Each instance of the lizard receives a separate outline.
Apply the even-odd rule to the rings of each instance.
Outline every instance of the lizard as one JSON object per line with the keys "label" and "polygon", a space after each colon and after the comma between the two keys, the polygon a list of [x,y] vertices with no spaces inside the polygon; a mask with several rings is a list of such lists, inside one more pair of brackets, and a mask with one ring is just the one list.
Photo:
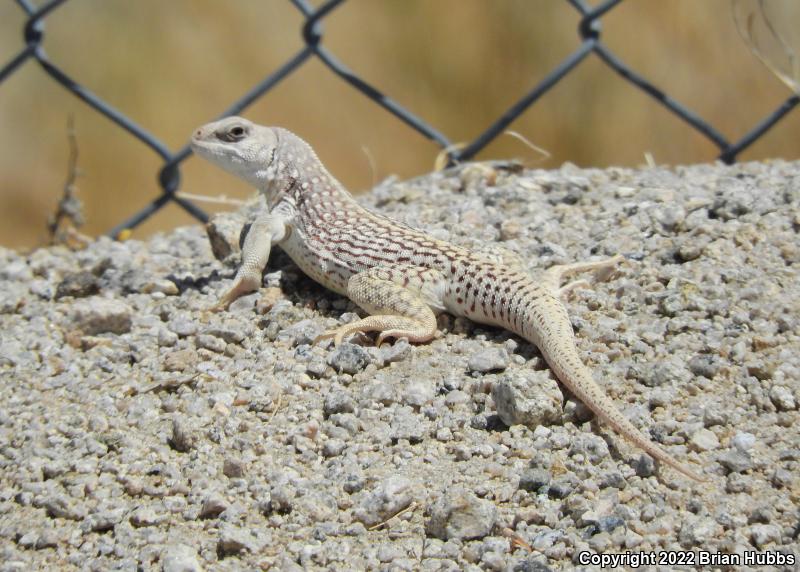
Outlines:
{"label": "lizard", "polygon": [[413,343],[426,343],[437,335],[437,313],[446,312],[483,324],[502,327],[536,345],[556,377],[603,422],[651,456],[698,482],[706,479],[642,434],[620,411],[604,390],[597,384],[579,356],[571,323],[560,297],[583,281],[575,281],[561,287],[562,279],[577,273],[612,268],[624,258],[620,255],[603,260],[551,266],[537,280],[517,265],[505,264],[429,235],[360,205],[336,178],[328,172],[309,144],[285,128],[261,126],[235,115],[201,126],[190,137],[194,153],[251,184],[265,197],[267,209],[256,216],[243,240],[241,263],[233,282],[214,308],[225,309],[235,300],[262,287],[262,274],[273,246],[280,246],[305,274],[323,286],[349,298],[369,315],[324,333],[316,341],[332,338],[337,346],[348,336],[359,332],[378,332],[376,343],[380,346],[386,338],[406,338]]}

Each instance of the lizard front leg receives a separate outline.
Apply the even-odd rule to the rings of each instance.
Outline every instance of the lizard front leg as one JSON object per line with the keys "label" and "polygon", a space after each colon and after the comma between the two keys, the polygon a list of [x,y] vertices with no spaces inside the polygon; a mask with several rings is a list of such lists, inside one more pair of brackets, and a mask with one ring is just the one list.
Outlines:
{"label": "lizard front leg", "polygon": [[258,289],[261,284],[263,271],[267,263],[272,246],[282,241],[287,235],[288,231],[286,218],[282,214],[266,213],[259,216],[252,224],[245,238],[242,250],[242,261],[235,278],[233,284],[212,309],[216,311],[225,309],[234,301],[240,297]]}
{"label": "lizard front leg", "polygon": [[372,315],[365,318],[329,331],[319,336],[315,341],[333,338],[336,345],[340,344],[345,336],[358,332],[379,331],[378,346],[388,337],[400,338],[404,337],[413,342],[426,342],[433,338],[437,329],[436,317],[432,308],[443,310],[443,295],[445,287],[445,278],[439,271],[407,265],[397,265],[390,267],[379,266],[365,270],[351,277],[348,283],[347,294],[350,299]]}

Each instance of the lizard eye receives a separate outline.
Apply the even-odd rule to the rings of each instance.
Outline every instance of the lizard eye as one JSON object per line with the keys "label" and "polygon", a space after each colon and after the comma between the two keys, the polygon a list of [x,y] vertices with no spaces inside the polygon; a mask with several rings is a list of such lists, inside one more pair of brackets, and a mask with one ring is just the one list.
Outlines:
{"label": "lizard eye", "polygon": [[246,137],[247,133],[247,128],[241,125],[236,125],[226,130],[217,134],[217,138],[223,141],[228,142],[234,142],[239,141]]}

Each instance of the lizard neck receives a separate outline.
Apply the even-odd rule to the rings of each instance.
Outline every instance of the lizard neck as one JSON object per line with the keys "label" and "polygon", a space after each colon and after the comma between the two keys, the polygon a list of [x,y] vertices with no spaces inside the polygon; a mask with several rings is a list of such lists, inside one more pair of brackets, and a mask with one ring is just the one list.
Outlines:
{"label": "lizard neck", "polygon": [[287,202],[300,209],[309,204],[344,202],[350,200],[350,196],[338,180],[327,171],[311,147],[303,140],[289,131],[281,128],[273,128],[278,140],[273,158],[268,167],[259,174],[263,183],[259,188],[266,198],[270,209],[282,202]]}

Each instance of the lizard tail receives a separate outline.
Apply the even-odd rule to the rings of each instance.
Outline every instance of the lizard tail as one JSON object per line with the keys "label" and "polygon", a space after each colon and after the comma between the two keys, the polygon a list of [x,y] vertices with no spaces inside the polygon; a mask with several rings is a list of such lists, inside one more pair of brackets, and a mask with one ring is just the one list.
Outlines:
{"label": "lizard tail", "polygon": [[599,385],[594,381],[590,372],[580,359],[575,344],[573,331],[565,307],[554,295],[540,291],[534,296],[526,296],[525,302],[518,307],[524,314],[524,319],[517,321],[522,326],[517,333],[536,345],[559,380],[579,399],[618,433],[656,459],[666,464],[695,481],[702,482],[707,480],[677,460],[659,446],[649,439],[622,414],[611,399]]}

